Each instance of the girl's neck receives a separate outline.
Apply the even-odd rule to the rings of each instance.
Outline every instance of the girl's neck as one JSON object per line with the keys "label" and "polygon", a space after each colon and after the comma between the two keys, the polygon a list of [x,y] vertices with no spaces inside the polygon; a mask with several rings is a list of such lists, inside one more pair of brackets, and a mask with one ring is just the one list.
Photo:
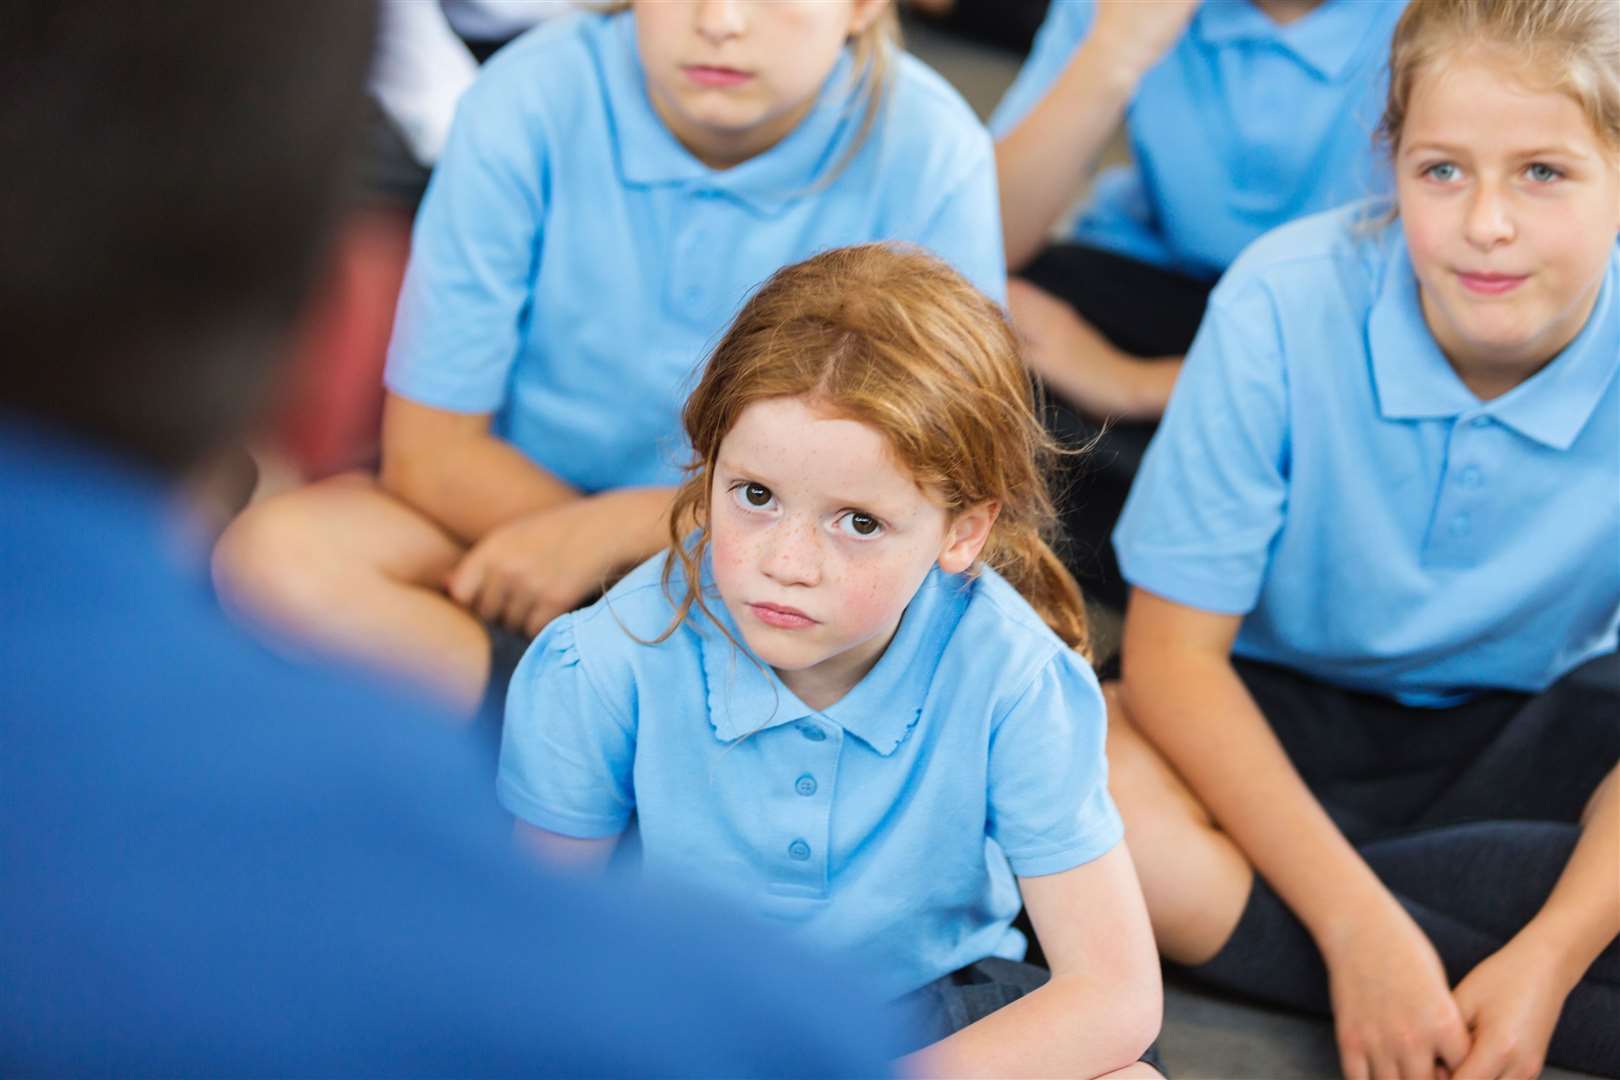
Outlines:
{"label": "girl's neck", "polygon": [[785,686],[808,707],[819,712],[830,707],[846,696],[877,664],[898,630],[898,620],[895,626],[856,647],[807,669],[792,671],[774,669]]}
{"label": "girl's neck", "polygon": [[1326,0],[1250,0],[1277,25],[1285,26],[1302,18],[1320,6]]}

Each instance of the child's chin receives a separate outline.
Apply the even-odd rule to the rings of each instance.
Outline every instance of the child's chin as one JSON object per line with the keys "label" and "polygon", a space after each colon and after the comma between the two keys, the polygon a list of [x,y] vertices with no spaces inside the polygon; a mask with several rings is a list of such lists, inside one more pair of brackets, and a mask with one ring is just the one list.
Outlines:
{"label": "child's chin", "polygon": [[813,654],[807,649],[793,647],[791,643],[766,639],[766,635],[756,635],[748,640],[749,647],[759,659],[777,671],[800,671],[815,665],[822,657]]}

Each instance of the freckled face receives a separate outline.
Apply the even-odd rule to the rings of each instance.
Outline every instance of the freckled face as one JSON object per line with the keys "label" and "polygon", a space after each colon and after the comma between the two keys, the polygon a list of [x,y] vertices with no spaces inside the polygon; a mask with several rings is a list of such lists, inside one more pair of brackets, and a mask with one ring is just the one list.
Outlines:
{"label": "freckled face", "polygon": [[1428,327],[1466,384],[1483,398],[1496,396],[1533,374],[1577,336],[1592,311],[1620,226],[1620,164],[1575,101],[1563,93],[1526,86],[1499,55],[1472,52],[1442,62],[1416,80],[1396,157],[1397,192],[1401,217]]}
{"label": "freckled face", "polygon": [[952,544],[951,522],[945,508],[923,491],[893,457],[884,436],[865,424],[818,410],[797,397],[759,401],[746,408],[721,445],[710,488],[709,531],[716,587],[750,649],[810,704],[825,706],[847,691],[871,668],[892,637],[904,611],[930,570]]}

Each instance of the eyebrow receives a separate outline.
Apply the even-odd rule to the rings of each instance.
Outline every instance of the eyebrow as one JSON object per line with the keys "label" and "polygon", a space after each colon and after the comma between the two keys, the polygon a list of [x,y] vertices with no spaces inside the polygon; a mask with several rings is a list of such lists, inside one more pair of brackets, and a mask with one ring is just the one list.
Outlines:
{"label": "eyebrow", "polygon": [[[1568,145],[1549,145],[1521,150],[1512,151],[1509,156],[1523,159],[1552,156],[1586,160],[1590,155]],[[1434,141],[1415,142],[1401,150],[1401,156],[1430,152],[1434,152],[1454,156],[1467,156],[1467,148]]]}
{"label": "eyebrow", "polygon": [[752,478],[770,487],[770,480],[756,470],[744,468],[737,463],[723,457],[716,459],[714,472],[725,472]]}

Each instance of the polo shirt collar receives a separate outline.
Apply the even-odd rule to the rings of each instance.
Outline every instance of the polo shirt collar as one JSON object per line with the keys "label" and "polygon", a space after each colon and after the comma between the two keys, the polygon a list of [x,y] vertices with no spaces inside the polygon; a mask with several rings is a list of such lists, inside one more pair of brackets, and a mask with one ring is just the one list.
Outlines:
{"label": "polo shirt collar", "polygon": [[[704,596],[715,621],[705,621],[698,634],[711,725],[716,738],[727,743],[758,731],[815,717],[834,723],[886,757],[901,745],[920,718],[927,694],[968,592],[961,578],[945,575],[935,566],[905,612],[893,639],[874,667],[845,697],[820,713],[808,707],[782,683],[776,673],[747,650],[736,624],[713,588],[712,573],[705,559]],[[738,643],[737,647],[719,630],[722,626]]]}
{"label": "polo shirt collar", "polygon": [[1464,385],[1433,338],[1422,313],[1417,283],[1402,231],[1397,222],[1387,227],[1389,248],[1383,281],[1369,317],[1368,338],[1380,414],[1390,420],[1455,417],[1465,413],[1487,416],[1533,440],[1558,450],[1568,449],[1584,427],[1620,366],[1620,305],[1615,294],[1620,273],[1620,246],[1614,251],[1591,317],[1576,338],[1542,370],[1502,396],[1483,403]]}
{"label": "polo shirt collar", "polygon": [[601,59],[620,177],[627,186],[683,186],[728,194],[761,214],[773,214],[810,191],[827,169],[840,160],[860,126],[864,109],[850,82],[853,62],[847,49],[828,77],[810,113],[773,148],[725,171],[712,169],[693,156],[666,127],[653,108],[636,48],[634,10],[607,19]]}
{"label": "polo shirt collar", "polygon": [[1288,25],[1278,25],[1251,0],[1205,0],[1194,17],[1193,30],[1202,42],[1216,47],[1243,42],[1269,42],[1288,52],[1325,79],[1334,80],[1344,74],[1363,47],[1367,35],[1373,32],[1376,20],[1368,20],[1353,9],[1368,0],[1330,0]]}

